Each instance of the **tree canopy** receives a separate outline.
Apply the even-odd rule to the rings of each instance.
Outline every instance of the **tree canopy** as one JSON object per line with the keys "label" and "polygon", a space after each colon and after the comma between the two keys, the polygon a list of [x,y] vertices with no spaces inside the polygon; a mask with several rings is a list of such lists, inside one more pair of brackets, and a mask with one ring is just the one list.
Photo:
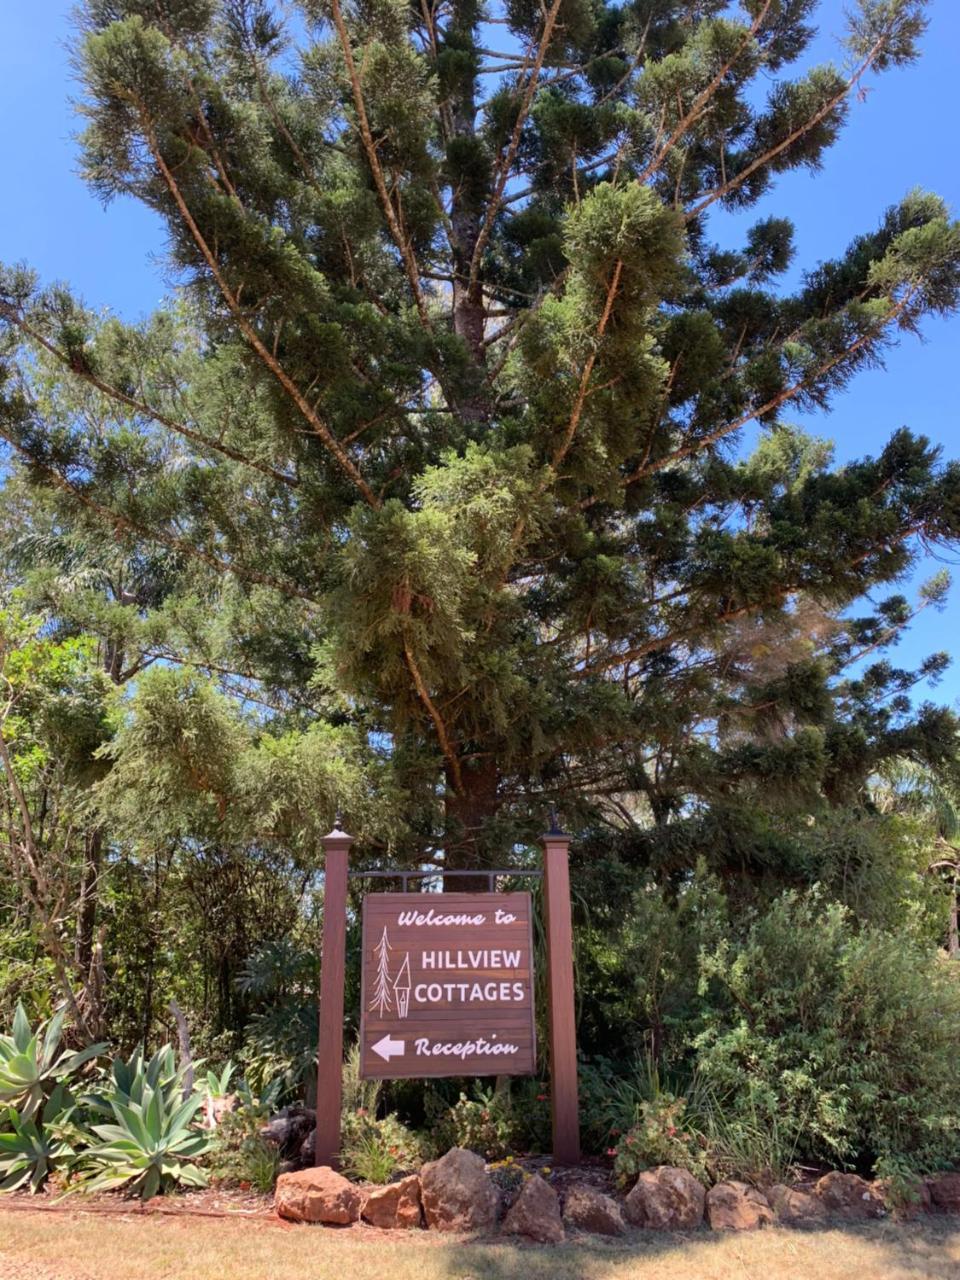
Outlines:
{"label": "tree canopy", "polygon": [[130,195],[160,214],[175,297],[153,316],[131,325],[16,266],[0,275],[0,434],[18,461],[4,491],[5,594],[56,643],[82,641],[109,683],[88,829],[146,843],[161,862],[175,846],[208,849],[200,881],[217,865],[258,867],[234,941],[241,955],[271,893],[291,894],[318,858],[317,837],[339,807],[366,857],[405,865],[442,853],[447,866],[494,865],[540,830],[553,807],[584,842],[676,885],[705,853],[719,874],[795,874],[780,822],[865,802],[867,779],[894,757],[948,773],[956,762],[956,718],[912,691],[945,668],[943,653],[908,671],[885,655],[919,610],[943,602],[944,574],[908,601],[901,582],[926,547],[960,538],[960,465],[905,426],[859,461],[836,467],[829,444],[797,430],[789,415],[829,404],[852,378],[930,316],[955,311],[960,295],[960,229],[938,196],[912,189],[851,244],[789,285],[794,231],[787,217],[758,217],[738,250],[721,247],[723,213],[755,207],[789,169],[816,169],[847,123],[863,83],[914,60],[926,20],[924,0],[857,0],[847,18],[840,64],[808,66],[816,0],[554,0],[549,4],[464,0],[84,0],[76,38],[83,176],[104,200]]}

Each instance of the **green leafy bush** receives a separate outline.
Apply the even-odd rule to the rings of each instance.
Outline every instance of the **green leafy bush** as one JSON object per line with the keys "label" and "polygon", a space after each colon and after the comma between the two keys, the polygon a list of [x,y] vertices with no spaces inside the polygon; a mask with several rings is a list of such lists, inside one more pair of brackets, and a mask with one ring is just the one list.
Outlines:
{"label": "green leafy bush", "polygon": [[348,1176],[364,1181],[380,1184],[388,1183],[396,1173],[415,1171],[423,1162],[423,1151],[418,1137],[393,1115],[378,1118],[361,1107],[358,1111],[345,1113],[342,1119],[341,1158],[344,1171]]}
{"label": "green leafy bush", "polygon": [[686,1100],[663,1092],[653,1100],[641,1102],[639,1121],[620,1137],[612,1152],[614,1156],[614,1175],[621,1186],[631,1185],[642,1170],[659,1165],[670,1165],[684,1168],[702,1178],[707,1168],[706,1143],[702,1135],[690,1128],[685,1116]]}
{"label": "green leafy bush", "polygon": [[173,1047],[166,1043],[145,1062],[142,1046],[138,1046],[127,1060],[119,1057],[113,1059],[109,1072],[92,1091],[82,1099],[85,1104],[107,1116],[111,1116],[114,1103],[142,1105],[147,1091],[160,1092],[169,1106],[182,1096],[187,1069],[186,1064],[177,1065]]}
{"label": "green leafy bush", "polygon": [[858,930],[850,910],[813,892],[801,896],[790,891],[754,919],[741,940],[727,939],[701,957],[702,1027],[694,1042],[698,1072],[716,1091],[729,1117],[757,1126],[778,1126],[783,1144],[810,1158],[877,1166],[891,1160],[920,1171],[960,1160],[960,1074],[957,1069],[960,1034],[960,973],[916,944],[912,934],[887,933],[870,927]]}
{"label": "green leafy bush", "polygon": [[260,1131],[276,1107],[281,1088],[281,1081],[274,1081],[258,1094],[254,1094],[244,1080],[236,1088],[236,1105],[221,1116],[213,1137],[209,1155],[212,1176],[224,1181],[249,1184],[259,1191],[269,1192],[275,1183],[279,1162],[279,1150],[260,1137]]}
{"label": "green leafy bush", "polygon": [[597,1153],[605,1151],[640,1120],[643,1105],[653,1100],[659,1092],[659,1076],[655,1065],[649,1055],[622,1065],[602,1056],[580,1062],[578,1071],[581,1133],[585,1149]]}
{"label": "green leafy bush", "polygon": [[499,1160],[518,1147],[518,1124],[509,1093],[477,1087],[473,1099],[462,1093],[455,1104],[435,1118],[433,1130],[438,1148],[442,1151],[454,1147],[461,1147],[474,1151],[489,1160]]}

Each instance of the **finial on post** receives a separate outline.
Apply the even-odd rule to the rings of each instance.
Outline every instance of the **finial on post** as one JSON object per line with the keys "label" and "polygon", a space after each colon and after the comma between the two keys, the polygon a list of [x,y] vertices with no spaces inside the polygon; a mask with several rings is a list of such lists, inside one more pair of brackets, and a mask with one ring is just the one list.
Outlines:
{"label": "finial on post", "polygon": [[543,835],[542,840],[552,842],[565,841],[569,843],[571,837],[565,833],[560,825],[558,814],[555,806],[551,806],[549,813],[550,828]]}

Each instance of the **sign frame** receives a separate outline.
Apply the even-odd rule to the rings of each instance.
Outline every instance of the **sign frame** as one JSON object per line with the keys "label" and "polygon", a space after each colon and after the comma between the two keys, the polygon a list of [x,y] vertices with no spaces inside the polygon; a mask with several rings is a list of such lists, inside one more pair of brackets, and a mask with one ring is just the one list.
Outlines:
{"label": "sign frame", "polygon": [[[359,871],[352,873],[363,878],[399,879],[405,890],[410,879],[486,876],[492,893],[498,878],[542,877],[549,1035],[550,1090],[554,1162],[574,1166],[580,1158],[575,992],[569,858],[571,837],[554,826],[541,837],[543,856],[541,869],[523,868],[415,871]],[[349,855],[354,839],[337,826],[322,839],[325,861],[320,986],[316,1113],[314,1165],[339,1168],[341,1144],[341,1112],[344,1033],[344,995],[349,867]]]}
{"label": "sign frame", "polygon": [[[448,892],[437,894],[383,892],[365,894],[362,902],[361,962],[360,1078],[368,1080],[433,1079],[484,1075],[529,1076],[537,1072],[536,983],[533,926],[533,899],[530,891]],[[459,991],[461,1000],[479,988],[483,1003],[475,1009],[452,1003],[432,1011],[422,1006],[415,1012],[409,1001],[418,989],[435,985]],[[459,982],[442,981],[452,968],[442,963],[429,975],[423,967],[426,943],[449,962],[456,952]],[[424,916],[485,917],[482,924],[399,923],[403,912]],[[397,913],[397,929],[409,929],[395,947],[383,918]],[[512,1061],[493,1046],[503,1044],[504,1030],[518,1042]],[[525,992],[515,1009],[506,1008],[518,983]],[[392,974],[390,952],[405,954]],[[516,965],[489,963],[498,956],[508,960],[517,954]],[[492,984],[498,988],[497,996],[487,1001],[484,996]],[[498,936],[508,935],[499,948],[491,945]],[[499,914],[512,916],[511,921],[496,921]],[[472,957],[488,963],[471,967]],[[379,1017],[374,1008],[378,997],[382,1003]],[[420,964],[409,960],[420,950]],[[370,967],[377,956],[376,978]],[[413,1059],[406,1054],[408,1046],[414,1049]],[[525,912],[525,919],[515,920],[519,911]],[[449,1053],[438,1052],[439,1046],[447,1046]],[[385,1059],[382,1064],[374,1060],[373,1054]],[[512,994],[503,999],[505,986]],[[475,1044],[474,1054],[465,1051]]]}

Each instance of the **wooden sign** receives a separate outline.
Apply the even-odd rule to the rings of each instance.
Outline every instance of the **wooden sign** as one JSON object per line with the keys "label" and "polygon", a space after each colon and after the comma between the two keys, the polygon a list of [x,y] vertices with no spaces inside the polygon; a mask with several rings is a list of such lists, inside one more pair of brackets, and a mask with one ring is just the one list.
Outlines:
{"label": "wooden sign", "polygon": [[362,948],[361,1076],[366,1079],[395,1079],[447,1076],[534,1074],[536,1058],[533,988],[532,914],[530,893],[369,893],[363,901]]}

